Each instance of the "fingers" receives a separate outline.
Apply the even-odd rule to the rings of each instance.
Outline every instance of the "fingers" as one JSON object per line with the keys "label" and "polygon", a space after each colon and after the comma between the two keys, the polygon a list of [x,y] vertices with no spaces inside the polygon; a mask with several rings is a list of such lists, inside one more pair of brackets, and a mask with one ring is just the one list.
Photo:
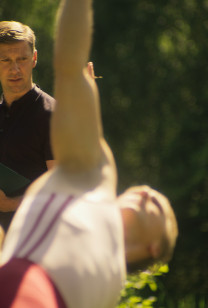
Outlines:
{"label": "fingers", "polygon": [[93,62],[88,62],[87,67],[88,74],[89,74],[91,78],[95,79],[104,78],[101,76],[95,76],[94,71],[94,66]]}
{"label": "fingers", "polygon": [[94,67],[93,62],[88,62],[87,67],[88,74],[92,77],[91,78],[95,79],[94,71]]}

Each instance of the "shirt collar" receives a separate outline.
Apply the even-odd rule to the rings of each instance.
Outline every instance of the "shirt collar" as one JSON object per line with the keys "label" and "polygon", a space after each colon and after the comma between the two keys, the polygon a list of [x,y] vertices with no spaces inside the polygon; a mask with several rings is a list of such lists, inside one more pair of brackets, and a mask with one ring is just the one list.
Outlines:
{"label": "shirt collar", "polygon": [[[34,83],[33,86],[31,90],[30,90],[21,97],[18,99],[13,101],[10,107],[11,109],[15,108],[15,107],[20,105],[24,105],[25,102],[28,102],[28,97],[34,92],[37,87]],[[5,106],[3,105],[7,106],[3,93],[0,98],[0,105]]]}

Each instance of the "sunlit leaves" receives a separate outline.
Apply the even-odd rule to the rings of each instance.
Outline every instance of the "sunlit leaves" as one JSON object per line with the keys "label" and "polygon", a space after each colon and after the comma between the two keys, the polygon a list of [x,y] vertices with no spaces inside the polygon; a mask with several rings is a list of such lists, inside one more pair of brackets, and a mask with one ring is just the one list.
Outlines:
{"label": "sunlit leaves", "polygon": [[[168,273],[169,269],[167,264],[163,265],[159,266],[158,265],[154,266],[149,270],[133,275],[128,276],[128,278],[125,284],[125,288],[122,290],[120,304],[116,308],[129,308],[144,307],[149,308],[153,307],[153,304],[158,300],[155,293],[158,289],[156,278],[157,277]],[[145,296],[141,291],[145,289],[149,290],[148,295],[149,296]]]}

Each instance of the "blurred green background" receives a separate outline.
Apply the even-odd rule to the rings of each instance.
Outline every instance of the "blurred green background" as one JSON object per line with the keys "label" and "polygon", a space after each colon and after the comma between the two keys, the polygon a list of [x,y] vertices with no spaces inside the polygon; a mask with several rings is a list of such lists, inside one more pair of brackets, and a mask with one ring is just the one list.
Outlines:
{"label": "blurred green background", "polygon": [[[140,184],[147,184],[159,190],[168,196],[176,212],[179,224],[180,234],[174,256],[169,265],[169,274],[157,276],[157,300],[152,306],[161,308],[166,307],[208,308],[208,157],[208,0],[94,0],[94,40],[90,60],[94,62],[96,75],[104,78],[96,80],[100,90],[103,120],[106,138],[113,150],[117,163],[119,178],[118,192],[131,185]],[[34,72],[34,80],[44,90],[53,94],[53,75],[52,62],[54,23],[56,11],[59,0],[0,0],[0,20],[18,20],[31,26],[37,35],[38,64]]]}

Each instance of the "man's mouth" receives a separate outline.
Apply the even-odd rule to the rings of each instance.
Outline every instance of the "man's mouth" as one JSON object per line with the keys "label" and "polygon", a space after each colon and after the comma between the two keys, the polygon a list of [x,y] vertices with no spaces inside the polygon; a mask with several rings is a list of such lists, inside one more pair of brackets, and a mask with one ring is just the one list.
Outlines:
{"label": "man's mouth", "polygon": [[15,82],[13,83],[21,81],[23,79],[20,77],[16,78],[9,78],[10,83],[11,82]]}

